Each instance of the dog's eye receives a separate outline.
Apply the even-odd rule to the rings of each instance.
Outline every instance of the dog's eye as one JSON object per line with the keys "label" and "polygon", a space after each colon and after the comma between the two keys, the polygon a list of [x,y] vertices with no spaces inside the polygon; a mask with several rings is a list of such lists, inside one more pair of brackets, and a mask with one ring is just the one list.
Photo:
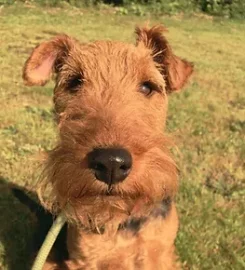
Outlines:
{"label": "dog's eye", "polygon": [[82,85],[83,81],[82,77],[79,75],[69,78],[69,79],[67,83],[67,90],[72,93],[76,92],[78,91],[80,86]]}
{"label": "dog's eye", "polygon": [[141,93],[142,93],[146,96],[150,96],[152,95],[154,91],[158,91],[158,87],[153,83],[149,81],[145,81],[147,82],[143,82],[140,87],[140,89],[139,89]]}

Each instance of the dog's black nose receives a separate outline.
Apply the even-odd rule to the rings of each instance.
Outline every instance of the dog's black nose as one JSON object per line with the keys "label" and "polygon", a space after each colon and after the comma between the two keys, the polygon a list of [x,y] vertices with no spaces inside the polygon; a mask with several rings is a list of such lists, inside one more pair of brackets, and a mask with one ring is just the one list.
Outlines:
{"label": "dog's black nose", "polygon": [[99,180],[104,182],[110,186],[111,185],[122,181],[129,175],[132,165],[132,157],[130,153],[126,149],[118,148],[99,148],[94,150],[88,154],[88,167],[94,171],[95,177]]}

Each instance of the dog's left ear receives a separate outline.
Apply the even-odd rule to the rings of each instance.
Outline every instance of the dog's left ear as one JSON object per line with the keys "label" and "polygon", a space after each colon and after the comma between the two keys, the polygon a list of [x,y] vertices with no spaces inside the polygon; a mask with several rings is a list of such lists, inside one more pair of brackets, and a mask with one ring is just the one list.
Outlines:
{"label": "dog's left ear", "polygon": [[193,64],[173,54],[172,50],[170,46],[163,33],[167,31],[162,25],[158,25],[151,28],[146,27],[142,28],[136,27],[136,36],[137,34],[136,45],[137,47],[143,46],[148,48],[152,51],[152,55],[153,59],[157,64],[161,71],[166,81],[166,88],[168,92],[176,91],[181,89],[185,85],[193,71]]}

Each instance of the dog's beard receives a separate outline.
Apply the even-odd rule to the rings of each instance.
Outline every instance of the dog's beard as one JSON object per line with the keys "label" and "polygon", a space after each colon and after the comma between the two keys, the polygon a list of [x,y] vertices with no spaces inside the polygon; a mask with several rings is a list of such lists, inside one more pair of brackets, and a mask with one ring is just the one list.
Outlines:
{"label": "dog's beard", "polygon": [[82,164],[87,154],[82,155],[80,149],[76,149],[76,143],[72,148],[67,145],[60,145],[51,152],[43,176],[43,180],[41,190],[41,198],[45,197],[44,202],[47,208],[54,212],[64,209],[68,203],[75,209],[82,209],[75,214],[83,211],[82,217],[101,215],[105,214],[101,220],[107,220],[116,215],[121,215],[128,216],[134,207],[137,201],[142,200],[150,201],[154,202],[162,200],[165,196],[172,196],[176,190],[177,186],[177,174],[175,164],[165,149],[155,147],[140,155],[138,159],[134,160],[134,166],[129,176],[122,182],[112,186],[108,191],[108,185],[96,179],[91,170],[87,169],[86,164]]}

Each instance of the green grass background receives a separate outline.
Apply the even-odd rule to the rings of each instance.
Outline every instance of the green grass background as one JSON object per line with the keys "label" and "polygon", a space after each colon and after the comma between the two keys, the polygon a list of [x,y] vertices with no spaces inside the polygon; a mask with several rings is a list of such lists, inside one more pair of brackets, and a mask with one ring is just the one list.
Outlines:
{"label": "green grass background", "polygon": [[114,39],[128,41],[133,41],[133,32],[136,24],[142,24],[146,21],[165,24],[169,30],[168,38],[177,54],[195,63],[195,74],[189,86],[182,92],[171,95],[168,120],[168,131],[174,135],[179,149],[174,151],[181,172],[180,179],[180,190],[177,197],[177,202],[180,219],[180,229],[176,244],[181,261],[184,269],[245,269],[245,171],[245,35],[243,22],[233,22],[205,16],[180,16],[164,17],[146,16],[138,17],[115,14],[114,9],[106,8],[100,10],[69,8],[64,9],[39,7],[29,4],[24,6],[19,4],[0,8],[0,150],[0,270],[28,269],[28,252],[33,230],[33,217],[27,209],[14,199],[7,187],[8,181],[23,185],[33,185],[39,174],[40,153],[53,147],[55,136],[55,130],[52,120],[52,82],[45,87],[26,88],[23,84],[21,76],[23,65],[33,47],[42,41],[62,32],[72,35],[85,42],[100,39]]}

